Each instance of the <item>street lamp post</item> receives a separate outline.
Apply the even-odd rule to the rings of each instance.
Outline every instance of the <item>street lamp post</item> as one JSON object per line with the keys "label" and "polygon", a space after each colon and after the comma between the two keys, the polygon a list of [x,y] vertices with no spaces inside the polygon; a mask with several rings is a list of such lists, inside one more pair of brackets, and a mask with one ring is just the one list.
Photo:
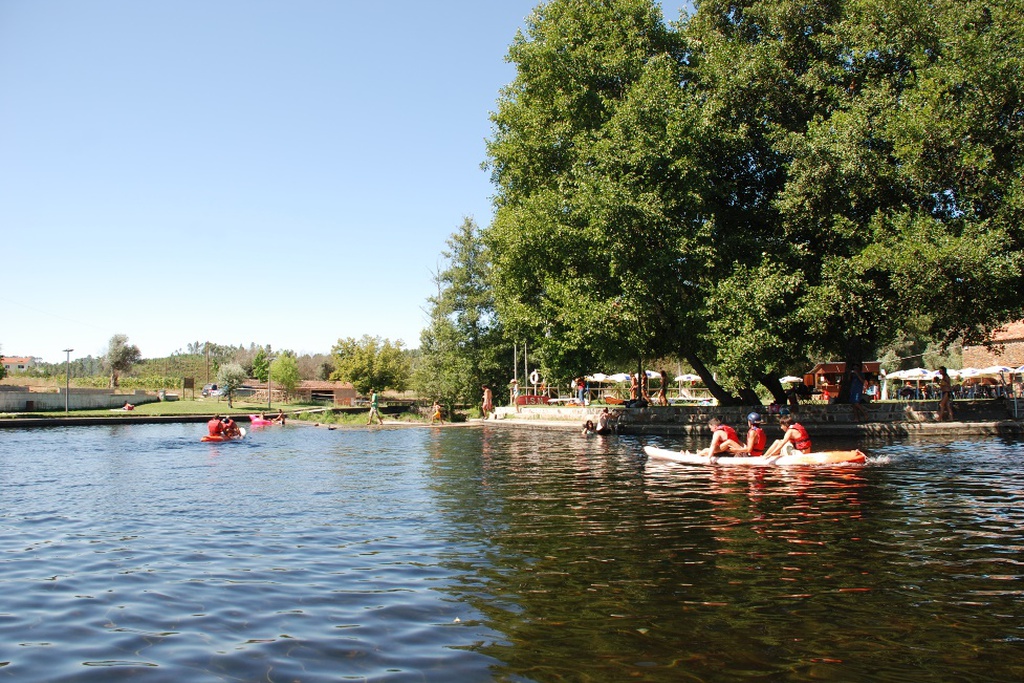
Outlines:
{"label": "street lamp post", "polygon": [[75,349],[69,348],[63,350],[66,354],[66,378],[65,401],[65,413],[69,413],[69,396],[70,374],[70,353]]}
{"label": "street lamp post", "polygon": [[268,411],[272,410],[271,409],[272,391],[272,384],[271,369],[273,361],[277,359],[274,357],[269,357],[268,360]]}

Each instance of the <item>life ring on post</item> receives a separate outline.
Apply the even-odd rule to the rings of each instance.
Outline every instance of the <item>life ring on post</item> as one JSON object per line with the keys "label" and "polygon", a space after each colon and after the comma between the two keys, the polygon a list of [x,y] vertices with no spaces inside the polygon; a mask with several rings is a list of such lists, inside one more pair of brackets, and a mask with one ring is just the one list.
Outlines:
{"label": "life ring on post", "polygon": [[540,382],[540,377],[539,372],[535,369],[529,376],[529,380],[532,385],[538,385]]}

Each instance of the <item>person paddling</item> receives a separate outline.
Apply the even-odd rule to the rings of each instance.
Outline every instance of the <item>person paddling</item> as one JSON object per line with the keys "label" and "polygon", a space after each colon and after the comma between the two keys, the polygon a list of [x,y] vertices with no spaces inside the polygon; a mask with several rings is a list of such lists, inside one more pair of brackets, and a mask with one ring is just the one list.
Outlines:
{"label": "person paddling", "polygon": [[222,436],[224,431],[224,426],[222,421],[222,417],[218,414],[213,417],[207,424],[208,428],[209,436]]}
{"label": "person paddling", "polygon": [[764,454],[765,458],[780,456],[794,455],[798,453],[811,453],[812,442],[806,429],[794,419],[787,409],[783,409],[780,413],[779,421],[784,433],[782,438],[774,442]]}
{"label": "person paddling", "polygon": [[241,436],[240,429],[234,420],[229,416],[225,416],[223,420],[223,435],[227,438],[236,438]]}
{"label": "person paddling", "polygon": [[698,451],[697,455],[713,457],[717,455],[733,455],[742,454],[744,447],[740,444],[737,432],[730,426],[724,423],[720,417],[714,416],[707,422],[712,431],[712,438],[708,448]]}

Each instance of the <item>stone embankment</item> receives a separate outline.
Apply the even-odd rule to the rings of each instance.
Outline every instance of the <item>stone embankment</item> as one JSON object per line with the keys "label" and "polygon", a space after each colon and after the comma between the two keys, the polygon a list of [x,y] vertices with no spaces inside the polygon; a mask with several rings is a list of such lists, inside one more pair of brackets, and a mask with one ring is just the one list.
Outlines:
{"label": "stone embankment", "polygon": [[[865,406],[868,420],[856,421],[851,405],[802,404],[797,415],[799,421],[821,436],[900,437],[915,435],[950,436],[1021,435],[1024,431],[1020,415],[1024,410],[1024,399],[1020,399],[1020,410],[1012,398],[954,401],[955,421],[938,422],[938,401],[894,401],[878,402]],[[725,407],[713,406],[680,406],[633,408],[619,406],[541,406],[502,407],[496,410],[495,423],[578,429],[587,419],[596,421],[598,414],[607,407],[616,414],[619,433],[694,436],[708,436],[707,420],[713,416],[719,416],[727,423],[738,427],[746,425],[746,415],[753,411],[761,413],[766,424],[778,428],[778,418],[765,406]]]}

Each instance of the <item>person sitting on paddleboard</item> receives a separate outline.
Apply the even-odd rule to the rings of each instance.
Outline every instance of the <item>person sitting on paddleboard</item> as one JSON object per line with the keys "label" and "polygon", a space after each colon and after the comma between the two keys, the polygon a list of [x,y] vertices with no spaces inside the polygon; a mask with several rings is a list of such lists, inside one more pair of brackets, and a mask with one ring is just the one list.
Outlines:
{"label": "person sitting on paddleboard", "polygon": [[224,426],[220,415],[216,415],[207,423],[209,436],[222,436],[224,431]]}
{"label": "person sitting on paddleboard", "polygon": [[780,425],[784,431],[783,437],[772,444],[764,454],[765,457],[794,455],[798,453],[810,453],[812,444],[807,431],[802,425],[795,421],[787,409],[783,409],[779,419]]}
{"label": "person sitting on paddleboard", "polygon": [[759,457],[764,454],[767,442],[767,435],[760,426],[761,422],[761,417],[759,413],[755,412],[751,412],[747,417],[748,426],[746,446],[744,450],[747,455],[754,457]]}
{"label": "person sitting on paddleboard", "polygon": [[708,448],[698,451],[697,456],[733,455],[743,454],[744,449],[735,430],[730,426],[724,423],[721,418],[716,416],[707,421],[712,431],[712,438]]}
{"label": "person sitting on paddleboard", "polygon": [[235,422],[230,416],[226,416],[223,421],[224,436],[228,438],[235,438],[241,435],[239,428]]}

